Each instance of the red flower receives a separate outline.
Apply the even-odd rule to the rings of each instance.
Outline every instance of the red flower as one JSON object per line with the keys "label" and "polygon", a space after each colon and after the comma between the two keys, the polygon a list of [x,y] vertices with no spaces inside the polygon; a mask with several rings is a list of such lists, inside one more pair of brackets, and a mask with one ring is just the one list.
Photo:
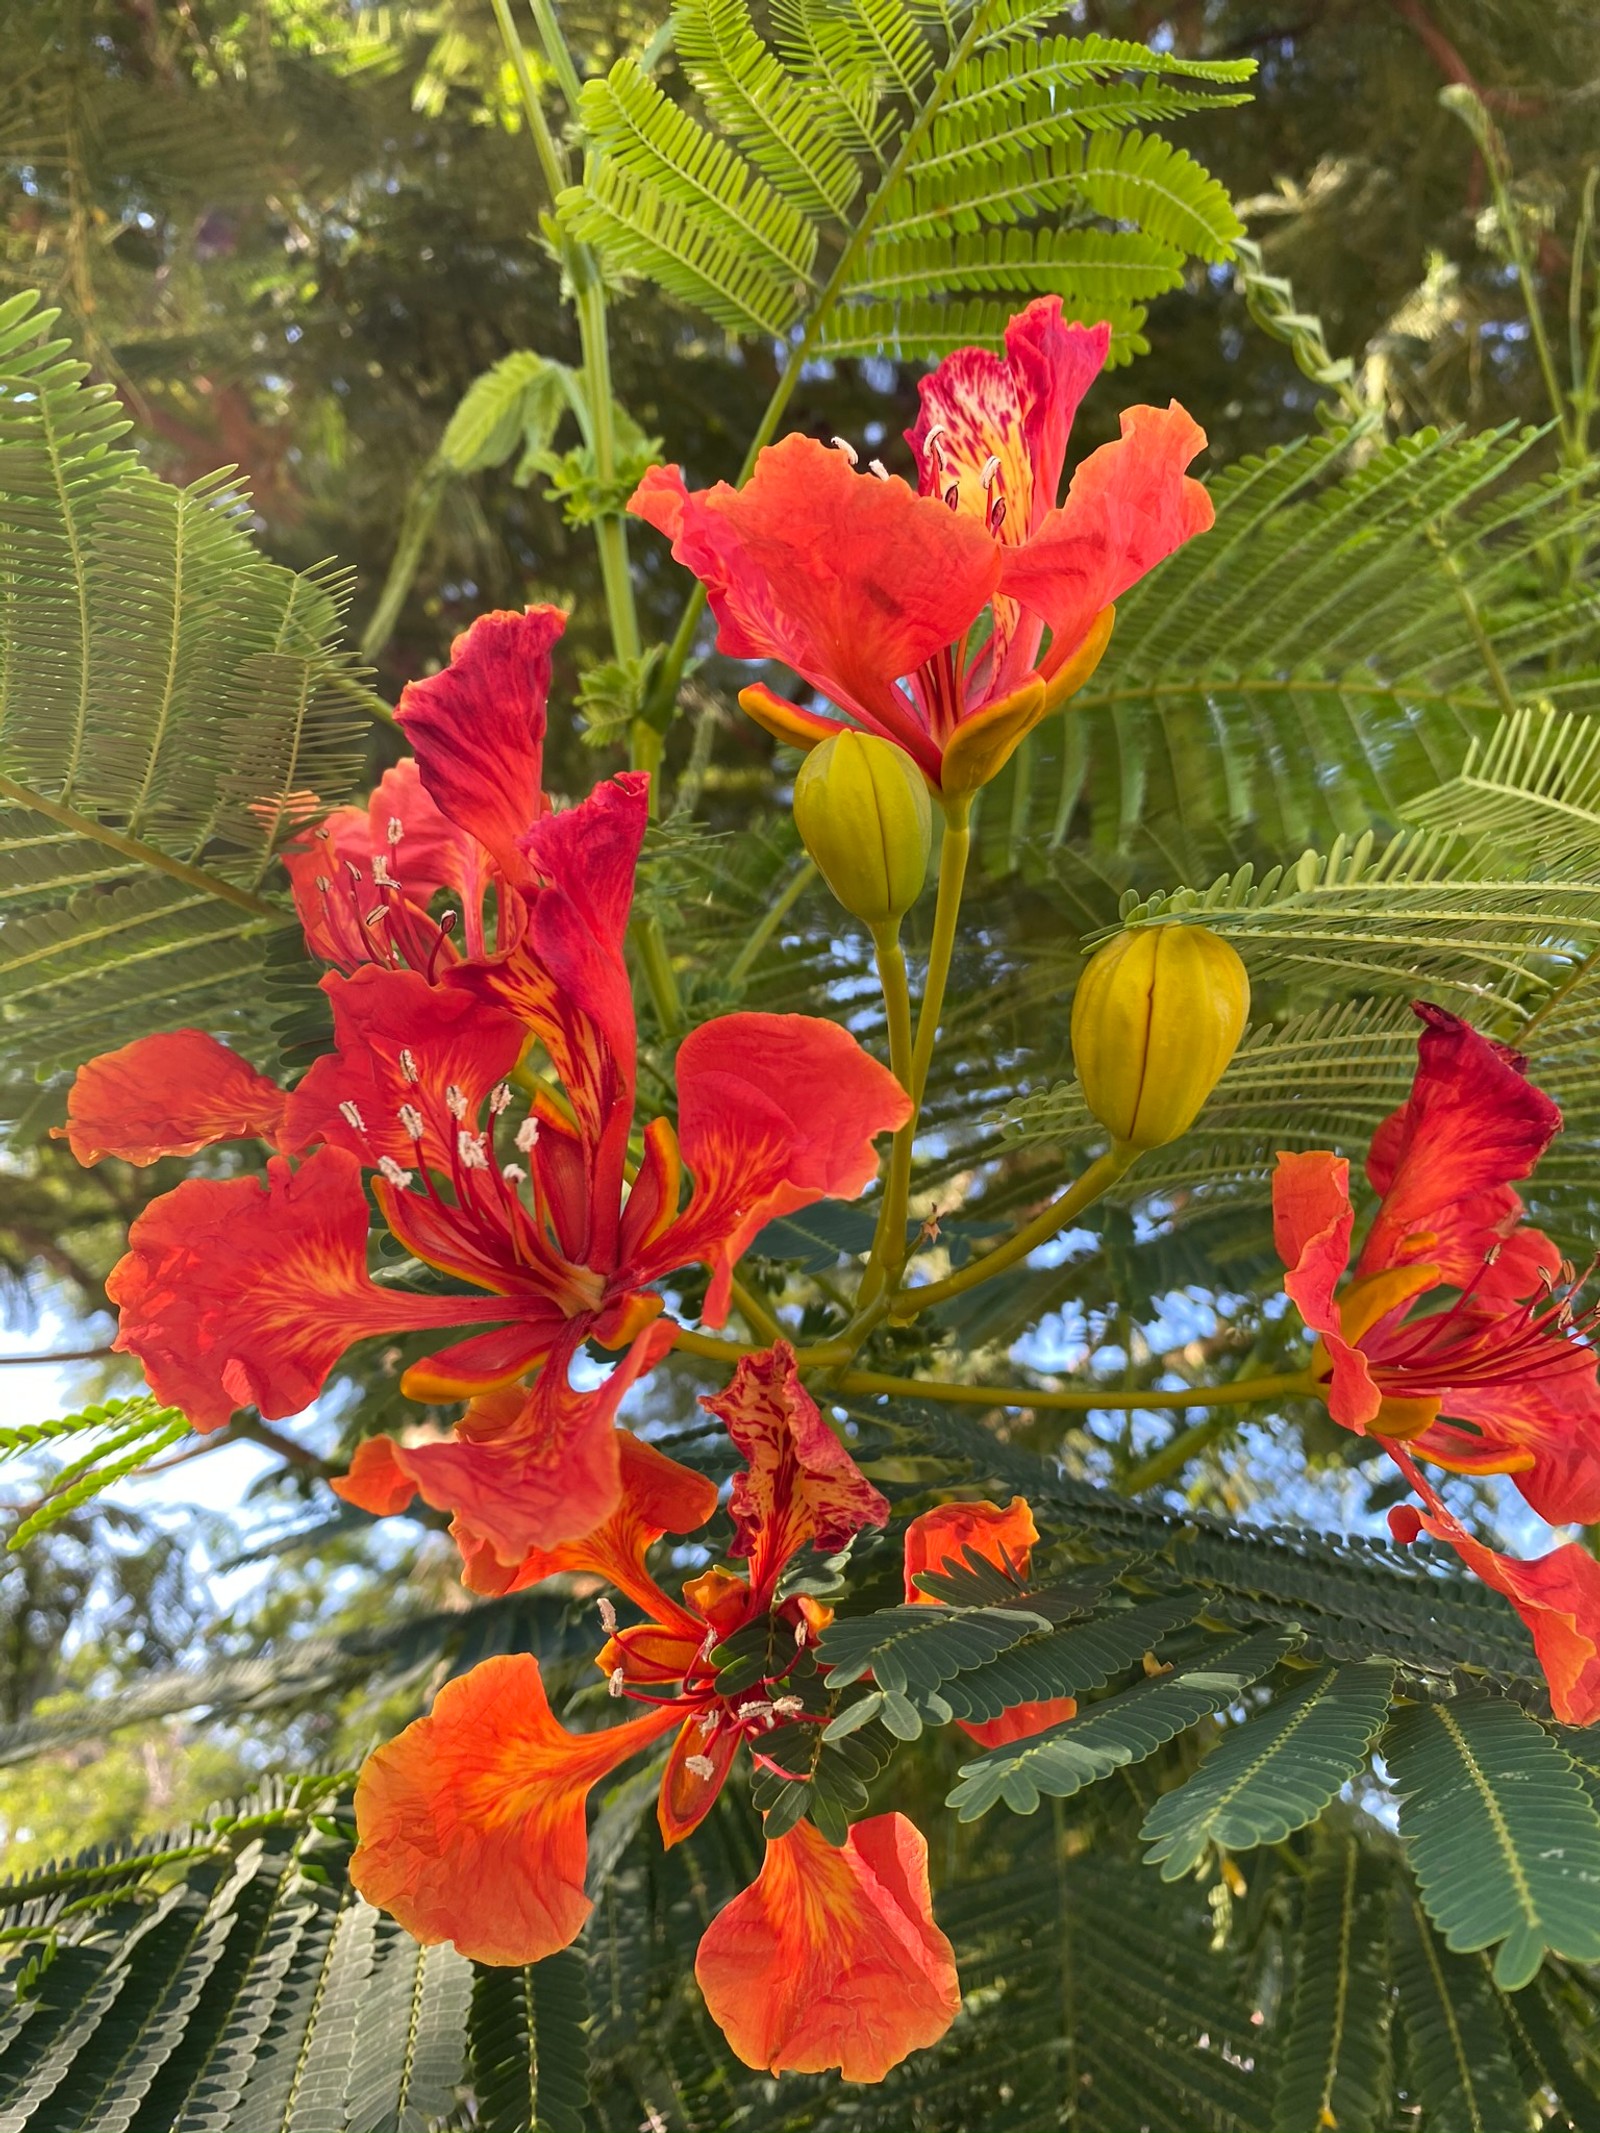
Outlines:
{"label": "red flower", "polygon": [[[977,349],[957,351],[923,386],[923,416],[908,436],[918,459],[920,494],[886,473],[855,474],[854,455],[797,435],[763,451],[747,487],[688,492],[678,468],[650,469],[628,507],[672,540],[674,556],[705,583],[725,655],[783,662],[846,715],[843,719],[806,710],[757,683],[741,693],[744,708],[778,737],[806,749],[852,721],[901,745],[945,795],[965,794],[993,777],[1025,733],[1087,678],[1108,640],[1114,599],[1213,518],[1204,490],[1182,472],[1205,438],[1182,409],[1133,408],[1123,415],[1123,439],[1083,461],[1059,510],[1055,500],[1073,411],[1103,359],[1109,329],[1064,325],[1058,298],[1039,299],[1010,324],[1004,360]],[[992,607],[992,628],[969,650],[984,609]]]}
{"label": "red flower", "polygon": [[[432,971],[368,962],[326,976],[337,1041],[288,1099],[198,1032],[89,1064],[77,1077],[72,1112],[86,1149],[193,1150],[223,1132],[269,1134],[289,1155],[316,1148],[297,1174],[277,1162],[268,1180],[191,1181],[140,1214],[110,1288],[123,1313],[117,1346],[140,1356],[155,1389],[208,1429],[249,1401],[272,1419],[302,1410],[349,1344],[371,1334],[453,1327],[466,1335],[411,1366],[401,1387],[423,1401],[464,1398],[540,1374],[525,1397],[472,1412],[448,1441],[396,1450],[425,1496],[455,1512],[464,1548],[491,1551],[506,1568],[601,1524],[618,1499],[614,1412],[627,1387],[671,1345],[655,1284],[696,1261],[712,1269],[704,1319],[722,1323],[736,1259],[765,1221],[829,1195],[855,1196],[876,1173],[873,1137],[904,1122],[909,1101],[893,1076],[835,1024],[799,1016],[731,1015],[694,1030],[677,1054],[678,1128],[655,1120],[631,1186],[627,1153],[635,1097],[635,1028],[624,942],[647,806],[645,778],[624,774],[561,815],[551,814],[537,782],[549,648],[562,618],[547,610],[485,618],[456,643],[451,670],[408,692],[401,713],[422,750],[420,776],[455,821],[450,837],[418,842],[417,895],[466,852],[457,880],[495,884],[502,946]],[[424,1296],[368,1279],[362,1165],[387,1228],[409,1253],[478,1293]],[[516,1124],[508,1079],[533,1038],[558,1079]],[[573,1391],[568,1367],[588,1340],[628,1354],[599,1394]],[[423,795],[404,780],[393,803],[412,809],[390,851],[404,853]],[[391,944],[423,908],[394,889]],[[369,1451],[344,1490],[363,1503],[376,1469]],[[466,896],[468,936],[481,935],[480,899]],[[695,1182],[682,1207],[684,1164]]]}
{"label": "red flower", "polygon": [[815,2073],[837,2068],[847,2082],[877,2083],[909,2053],[939,2041],[960,2009],[960,1991],[951,1944],[932,1919],[925,1839],[906,1817],[892,1812],[859,1822],[836,1850],[807,1822],[767,1845],[761,1875],[717,1915],[701,1940],[694,1969],[708,2008],[743,2063],[773,2072]]}
{"label": "red flower", "polygon": [[1281,1154],[1274,1183],[1275,1235],[1288,1271],[1284,1287],[1319,1340],[1317,1359],[1334,1419],[1355,1431],[1408,1442],[1415,1455],[1459,1472],[1508,1472],[1533,1508],[1552,1521],[1600,1519],[1600,1401],[1594,1353],[1579,1336],[1570,1299],[1557,1287],[1560,1257],[1548,1239],[1523,1223],[1523,1204],[1510,1182],[1528,1175],[1560,1126],[1560,1111],[1524,1078],[1524,1060],[1439,1008],[1418,1004],[1424,1025],[1413,1092],[1374,1136],[1366,1173],[1381,1199],[1350,1283],[1334,1298],[1350,1257],[1353,1222],[1346,1161],[1327,1153]]}
{"label": "red flower", "polygon": [[[735,1484],[739,1543],[750,1575],[712,1568],[689,1582],[676,1602],[650,1578],[644,1554],[658,1536],[702,1522],[716,1500],[711,1484],[620,1432],[622,1499],[598,1532],[529,1556],[510,1580],[486,1554],[469,1555],[468,1578],[482,1589],[507,1589],[565,1569],[602,1574],[644,1611],[645,1622],[613,1630],[598,1659],[615,1694],[650,1706],[646,1717],[589,1735],[571,1735],[553,1719],[532,1657],[493,1659],[442,1692],[432,1711],[368,1761],[355,1795],[360,1845],[350,1866],[353,1884],[427,1943],[445,1939],[488,1963],[532,1962],[573,1940],[586,1918],[584,1796],[627,1757],[675,1727],[657,1814],[666,1843],[679,1842],[711,1808],[742,1743],[757,1755],[780,1722],[821,1723],[789,1686],[824,1611],[805,1598],[776,1603],[777,1576],[796,1547],[834,1547],[864,1524],[883,1524],[888,1506],[848,1459],[799,1383],[791,1351],[746,1359],[714,1411],[733,1413],[750,1465]],[[804,1828],[770,1846],[761,1880],[712,1924],[701,1951],[708,2004],[741,2054],[759,2039],[765,2064],[842,2065],[848,2079],[877,2079],[901,2056],[943,2033],[958,2003],[951,1951],[932,1921],[921,1840],[897,1816],[861,1824],[839,1853]],[[721,1694],[715,1654],[728,1637],[761,1620],[770,1624],[771,1674],[734,1695]],[[393,1510],[409,1491],[413,1454],[375,1442],[361,1451],[368,1491]],[[729,2001],[730,1961],[748,1964],[736,2005]]]}
{"label": "red flower", "polygon": [[[1031,1567],[1031,1548],[1039,1537],[1030,1507],[1019,1495],[1004,1509],[986,1502],[949,1503],[912,1519],[904,1534],[904,1593],[907,1604],[936,1604],[935,1596],[921,1591],[914,1580],[923,1573],[964,1568],[968,1551],[1025,1582]],[[956,1721],[967,1734],[986,1748],[1028,1737],[1075,1717],[1078,1706],[1074,1697],[1061,1697],[1019,1704],[988,1721]]]}

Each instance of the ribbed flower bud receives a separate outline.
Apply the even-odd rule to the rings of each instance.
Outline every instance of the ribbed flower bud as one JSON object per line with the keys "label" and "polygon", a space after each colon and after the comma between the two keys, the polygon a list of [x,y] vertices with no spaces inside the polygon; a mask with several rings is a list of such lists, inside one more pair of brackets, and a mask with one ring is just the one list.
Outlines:
{"label": "ribbed flower bud", "polygon": [[1165,1145],[1188,1131],[1237,1049],[1248,1015],[1251,988],[1243,962],[1228,943],[1202,926],[1166,924],[1126,931],[1095,954],[1079,979],[1071,1015],[1072,1049],[1087,1107],[1118,1141],[1138,1151]]}
{"label": "ribbed flower bud", "polygon": [[846,730],[835,735],[808,754],[794,783],[794,816],[803,842],[840,904],[871,927],[898,920],[915,901],[923,887],[931,844],[931,805],[926,783],[908,755],[878,736]]}

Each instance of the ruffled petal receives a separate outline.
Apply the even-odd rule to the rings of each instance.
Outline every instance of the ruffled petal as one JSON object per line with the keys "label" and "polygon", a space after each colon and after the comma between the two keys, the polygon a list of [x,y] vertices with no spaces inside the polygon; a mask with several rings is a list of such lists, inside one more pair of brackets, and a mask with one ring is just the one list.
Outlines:
{"label": "ruffled petal", "polygon": [[669,1349],[676,1327],[659,1321],[644,1328],[600,1388],[580,1393],[568,1383],[567,1369],[585,1334],[581,1326],[571,1330],[550,1355],[532,1392],[516,1405],[477,1403],[447,1439],[410,1445],[391,1443],[387,1454],[366,1454],[366,1463],[335,1486],[345,1498],[385,1514],[397,1508],[398,1475],[403,1473],[428,1504],[453,1514],[453,1530],[466,1560],[478,1566],[479,1583],[488,1580],[491,1561],[519,1573],[536,1551],[553,1551],[592,1533],[613,1515],[623,1487],[614,1416],[626,1392]]}
{"label": "ruffled petal", "polygon": [[[466,1101],[465,1119],[475,1127],[480,1107],[493,1087],[515,1068],[526,1042],[526,1032],[512,1014],[451,987],[432,985],[417,972],[367,966],[348,977],[332,971],[320,981],[333,1009],[335,1050],[316,1059],[288,1100],[284,1145],[295,1152],[317,1141],[344,1148],[370,1169],[385,1156],[405,1167],[421,1159],[437,1172],[451,1173],[458,1125],[445,1100],[448,1087],[459,1088]],[[402,1106],[421,1118],[424,1130],[420,1144],[401,1122]]]}
{"label": "ruffled petal", "polygon": [[552,648],[565,627],[565,613],[551,605],[481,616],[452,645],[449,667],[404,689],[395,717],[414,749],[423,785],[445,816],[485,848],[508,881],[519,882],[527,872],[519,841],[548,808],[541,781]]}
{"label": "ruffled petal", "polygon": [[1354,1216],[1349,1197],[1347,1159],[1318,1151],[1303,1153],[1279,1152],[1273,1183],[1274,1240],[1286,1268],[1284,1287],[1308,1328],[1318,1335],[1332,1360],[1331,1414],[1343,1425],[1361,1431],[1377,1414],[1381,1399],[1360,1349],[1344,1336],[1334,1292],[1348,1264]]}
{"label": "ruffled petal", "polygon": [[1505,1595],[1530,1631],[1549,1688],[1555,1717],[1565,1723],[1583,1727],[1600,1720],[1600,1564],[1580,1543],[1572,1542],[1529,1562],[1502,1556],[1472,1536],[1450,1511],[1406,1454],[1391,1447],[1391,1455],[1428,1508],[1419,1523],[1432,1537],[1451,1547],[1481,1580]]}
{"label": "ruffled petal", "polygon": [[800,1381],[793,1349],[779,1341],[766,1353],[742,1357],[728,1387],[721,1394],[702,1396],[700,1404],[721,1420],[747,1465],[733,1481],[729,1507],[736,1531],[730,1554],[751,1560],[751,1590],[763,1598],[785,1562],[808,1541],[822,1551],[836,1550],[865,1526],[883,1527],[890,1511],[886,1499],[861,1473]]}
{"label": "ruffled petal", "polygon": [[960,1992],[951,1944],[932,1919],[925,1840],[905,1816],[888,1814],[854,1824],[844,1845],[835,1849],[806,1821],[767,1846],[760,1876],[716,1916],[700,1942],[695,1972],[710,2013],[743,2063],[771,2072],[815,2073],[837,2068],[846,2081],[876,2083],[911,2052],[934,2044],[946,2033],[960,2006]]}
{"label": "ruffled petal", "polygon": [[779,660],[844,709],[895,739],[909,718],[906,700],[894,685],[942,648],[959,641],[987,604],[998,576],[999,552],[984,526],[913,492],[898,476],[884,481],[853,469],[844,454],[797,433],[760,453],[752,479],[740,491],[723,484],[691,494],[677,468],[650,469],[628,506],[672,540],[674,557],[704,582],[719,629],[718,648],[730,658]]}
{"label": "ruffled petal", "polygon": [[901,1126],[910,1113],[909,1099],[889,1070],[869,1056],[850,1033],[822,1019],[796,1015],[734,1014],[704,1024],[685,1039],[677,1055],[680,1146],[696,1182],[689,1208],[652,1249],[648,1279],[696,1259],[712,1266],[712,1278],[702,1316],[709,1325],[721,1325],[728,1311],[733,1268],[748,1243],[767,1222],[826,1197],[855,1197],[873,1180],[879,1167],[873,1137]]}
{"label": "ruffled petal", "polygon": [[90,1060],[78,1070],[68,1096],[68,1124],[55,1135],[66,1137],[77,1161],[87,1166],[109,1156],[143,1167],[167,1156],[188,1155],[222,1140],[256,1138],[276,1145],[283,1119],[286,1092],[251,1068],[238,1054],[198,1029],[185,1029],[140,1039]]}
{"label": "ruffled petal", "polygon": [[369,1220],[357,1162],[342,1150],[323,1147],[293,1171],[282,1157],[270,1161],[265,1179],[191,1180],[145,1207],[131,1226],[128,1251],[107,1280],[107,1294],[121,1311],[115,1348],[138,1356],[158,1397],[181,1409],[198,1430],[218,1428],[238,1409],[254,1404],[268,1420],[298,1414],[316,1397],[334,1364],[351,1344],[368,1336],[469,1322],[485,1308],[473,1299],[415,1296],[371,1283],[365,1267]]}
{"label": "ruffled petal", "polygon": [[[1462,1288],[1482,1274],[1485,1253],[1498,1245],[1501,1257],[1523,1211],[1511,1182],[1529,1175],[1561,1126],[1560,1109],[1526,1079],[1522,1056],[1478,1033],[1462,1019],[1423,1001],[1413,1005],[1425,1026],[1419,1042],[1417,1071],[1409,1098],[1375,1133],[1366,1170],[1383,1201],[1360,1257],[1361,1272],[1420,1259],[1437,1264],[1443,1284]],[[1533,1232],[1537,1246],[1514,1248],[1507,1266],[1492,1268],[1488,1290],[1495,1295],[1531,1294],[1551,1248]]]}
{"label": "ruffled petal", "polygon": [[462,1955],[489,1965],[536,1963],[575,1940],[593,1907],[584,1891],[587,1848],[585,1801],[592,1786],[677,1723],[669,1709],[591,1734],[571,1734],[553,1718],[535,1658],[515,1655],[490,1659],[441,1689],[431,1712],[367,1759],[356,1788],[355,1808],[359,1842],[350,1862],[350,1882],[367,1901],[387,1912],[425,1946],[451,1940]]}
{"label": "ruffled petal", "polygon": [[1100,447],[1076,468],[1065,503],[1046,517],[1033,537],[1020,549],[1006,551],[999,589],[1042,618],[1053,634],[1042,671],[1049,677],[1077,651],[1101,612],[1176,549],[1211,526],[1215,515],[1205,488],[1182,471],[1207,442],[1203,431],[1175,401],[1167,408],[1136,406],[1122,411],[1120,441]]}

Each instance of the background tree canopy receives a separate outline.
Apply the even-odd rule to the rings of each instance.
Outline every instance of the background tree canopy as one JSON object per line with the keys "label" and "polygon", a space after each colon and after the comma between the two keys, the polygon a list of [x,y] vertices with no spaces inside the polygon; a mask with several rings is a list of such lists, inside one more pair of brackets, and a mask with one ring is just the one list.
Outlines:
{"label": "background tree canopy", "polygon": [[[1487,2128],[1600,2126],[1600,1743],[1550,1720],[1525,1635],[1496,1596],[1376,1537],[1399,1484],[1310,1401],[1166,1414],[1131,1397],[1289,1369],[1303,1350],[1272,1247],[1267,1175],[1279,1147],[1361,1150],[1410,1082],[1417,990],[1521,1046],[1567,1116],[1533,1210],[1580,1262],[1600,1232],[1600,789],[1588,723],[1600,705],[1595,572],[1600,24],[1587,0],[1208,0],[1204,6],[795,0],[559,9],[579,87],[500,0],[366,10],[324,0],[9,0],[0,70],[0,1265],[15,1326],[50,1312],[76,1363],[60,1419],[0,1416],[12,1550],[0,1564],[0,1828],[7,1835],[0,2122],[18,2127],[720,2127]],[[653,458],[731,481],[763,425],[855,439],[899,467],[924,365],[1045,290],[1114,327],[1113,370],[1083,408],[1077,450],[1111,437],[1119,404],[1179,396],[1206,428],[1218,526],[1121,603],[1113,657],[982,797],[976,868],[913,1202],[958,1267],[1082,1167],[1096,1135],[1071,1075],[1066,1012],[1084,949],[1117,925],[1203,907],[1251,966],[1253,1029],[1199,1126],[1016,1275],[876,1339],[869,1368],[965,1389],[970,1399],[850,1397],[855,1453],[903,1512],[952,1486],[1035,1504],[1044,1596],[1102,1570],[1113,1612],[1061,1603],[1043,1692],[1091,1694],[1159,1648],[1163,1670],[1103,1705],[1081,1759],[942,1806],[969,1754],[919,1691],[896,1740],[871,1720],[827,1782],[893,1793],[925,1825],[968,2004],[948,2043],[878,2091],[747,2075],[684,1986],[699,1928],[752,1871],[766,1798],[734,1795],[681,1852],[639,1838],[650,1795],[625,1780],[604,1801],[591,1845],[596,1917],[580,1948],[519,1973],[425,1952],[348,1890],[349,1770],[449,1677],[494,1652],[531,1651],[584,1709],[593,1600],[557,1586],[470,1605],[442,1531],[341,1508],[325,1484],[365,1433],[401,1421],[405,1343],[357,1351],[308,1423],[193,1438],[110,1353],[104,1281],[136,1212],[187,1166],[79,1168],[50,1134],[81,1059],[147,1031],[196,1021],[291,1075],[324,1040],[324,1010],[274,855],[308,809],[362,792],[402,751],[389,706],[484,608],[563,602],[548,781],[568,795],[630,759],[662,764],[637,937],[644,1101],[658,1109],[681,1032],[734,1006],[835,1013],[880,1042],[870,951],[806,868],[786,806],[796,761],[742,716],[683,573],[618,504]],[[747,1263],[805,1338],[834,1325],[838,1280],[872,1239],[870,1202],[773,1224]],[[721,1474],[689,1356],[650,1381],[638,1426]],[[190,1461],[249,1438],[272,1463],[235,1514],[178,1522]],[[1516,1498],[1465,1478],[1447,1492],[1479,1529],[1527,1552]],[[895,1608],[898,1549],[857,1551],[851,1607]],[[891,1681],[894,1619],[863,1616],[864,1664]],[[930,1632],[920,1682],[936,1699],[965,1665]],[[1063,1414],[1060,1390],[1099,1388],[1111,1406]]]}

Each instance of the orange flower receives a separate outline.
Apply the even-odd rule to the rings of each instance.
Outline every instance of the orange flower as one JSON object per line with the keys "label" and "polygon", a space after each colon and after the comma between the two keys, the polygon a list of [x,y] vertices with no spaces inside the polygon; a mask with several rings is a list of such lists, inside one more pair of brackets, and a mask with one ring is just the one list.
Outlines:
{"label": "orange flower", "polygon": [[[1039,1538],[1030,1507],[1019,1495],[1004,1509],[986,1502],[948,1503],[920,1516],[909,1523],[904,1536],[904,1587],[907,1604],[936,1603],[936,1596],[922,1591],[914,1581],[922,1573],[964,1568],[967,1551],[1024,1582],[1030,1573],[1032,1548]],[[1029,1737],[1076,1716],[1077,1704],[1072,1696],[1021,1703],[984,1722],[956,1721],[969,1736],[986,1748]]]}
{"label": "orange flower", "polygon": [[832,1847],[806,1822],[767,1845],[760,1877],[719,1912],[700,1942],[695,1972],[708,2008],[743,2063],[774,2072],[815,2073],[837,2068],[846,2081],[875,2083],[911,2052],[939,2041],[959,2010],[960,1994],[952,1947],[932,1918],[925,1839],[906,1817],[892,1812],[854,1824],[843,1847]]}
{"label": "orange flower", "polygon": [[[822,1724],[828,1708],[807,1649],[825,1616],[808,1597],[777,1601],[778,1578],[796,1548],[838,1546],[864,1525],[884,1523],[888,1508],[831,1434],[799,1381],[792,1353],[780,1343],[770,1355],[746,1358],[715,1410],[729,1414],[750,1466],[735,1482],[736,1555],[749,1563],[749,1577],[719,1566],[692,1578],[675,1601],[651,1578],[644,1557],[656,1538],[703,1522],[716,1503],[713,1485],[623,1432],[617,1433],[622,1497],[608,1521],[582,1539],[531,1553],[512,1575],[482,1546],[468,1550],[468,1581],[483,1590],[508,1590],[561,1570],[603,1575],[648,1617],[622,1628],[608,1599],[600,1608],[610,1635],[598,1658],[613,1694],[646,1705],[646,1716],[590,1735],[570,1735],[552,1718],[534,1659],[494,1659],[442,1691],[431,1713],[370,1759],[357,1792],[356,1887],[427,1942],[446,1938],[483,1962],[533,1962],[576,1937],[586,1917],[584,1799],[624,1758],[676,1728],[661,1787],[657,1819],[667,1845],[682,1840],[712,1808],[741,1746],[763,1763],[769,1734]],[[944,2033],[959,2000],[949,1946],[932,1922],[921,1837],[894,1816],[862,1824],[840,1852],[805,1825],[771,1844],[761,1881],[716,1920],[704,1944],[708,2002],[740,2052],[758,2035],[766,2064],[843,2065],[847,2078],[876,2080],[897,2058]],[[358,1457],[363,1496],[394,1510],[414,1486],[405,1450],[376,1439]],[[718,1654],[729,1639],[765,1624],[763,1672],[752,1676],[748,1638],[735,1654],[741,1686],[729,1690]],[[729,2013],[730,1935],[754,1949],[751,1989]],[[486,1427],[495,1423],[493,1394],[475,1404]]]}

